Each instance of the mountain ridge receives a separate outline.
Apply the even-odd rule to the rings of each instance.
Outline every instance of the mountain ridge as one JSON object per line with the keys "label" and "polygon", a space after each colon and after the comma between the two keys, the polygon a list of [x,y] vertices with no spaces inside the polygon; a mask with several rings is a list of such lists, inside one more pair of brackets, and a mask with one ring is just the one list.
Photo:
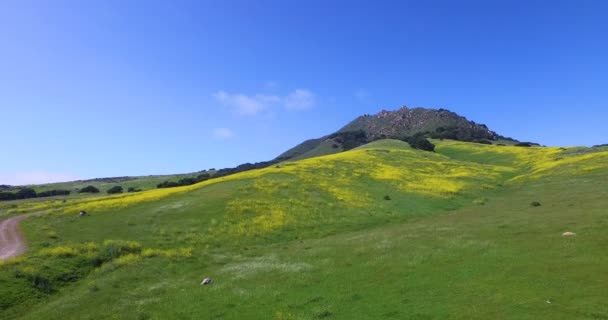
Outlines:
{"label": "mountain ridge", "polygon": [[[403,106],[395,111],[382,110],[374,115],[365,114],[356,118],[335,132],[331,134],[318,138],[307,140],[280,154],[276,160],[300,160],[309,157],[335,153],[345,151],[366,143],[380,139],[403,139],[416,135],[428,138],[450,139],[460,141],[487,143],[508,142],[519,142],[514,139],[502,136],[491,130],[484,124],[479,124],[447,109],[413,108]],[[333,146],[332,150],[318,150],[322,144]],[[353,137],[354,133],[362,133],[366,136]]]}

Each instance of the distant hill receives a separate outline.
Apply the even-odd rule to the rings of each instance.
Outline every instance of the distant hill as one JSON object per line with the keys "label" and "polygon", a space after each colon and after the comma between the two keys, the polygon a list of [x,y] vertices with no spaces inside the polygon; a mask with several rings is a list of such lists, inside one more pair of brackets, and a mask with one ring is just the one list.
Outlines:
{"label": "distant hill", "polygon": [[443,138],[469,142],[513,144],[519,142],[513,139],[504,137],[489,129],[486,125],[477,123],[455,113],[445,109],[409,108],[405,106],[395,111],[383,110],[374,115],[364,115],[357,118],[336,132],[320,138],[308,140],[290,149],[276,158],[280,160],[297,160],[345,151],[375,140],[384,139],[402,139],[417,135],[423,135],[430,138]]}

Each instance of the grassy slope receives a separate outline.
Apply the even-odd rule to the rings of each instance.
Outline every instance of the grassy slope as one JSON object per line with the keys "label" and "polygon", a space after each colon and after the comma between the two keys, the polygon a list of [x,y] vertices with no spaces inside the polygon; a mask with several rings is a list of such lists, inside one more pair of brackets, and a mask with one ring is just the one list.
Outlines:
{"label": "grassy slope", "polygon": [[333,146],[335,142],[332,140],[325,140],[320,142],[317,146],[310,150],[298,156],[289,159],[289,161],[296,161],[304,159],[316,157],[333,154],[338,153],[343,151],[343,147],[339,143],[337,148],[334,148]]}
{"label": "grassy slope", "polygon": [[[438,140],[437,154],[414,151],[399,141],[379,141],[371,145],[343,153],[240,174],[193,186],[125,196],[98,203],[90,218],[80,219],[71,214],[73,204],[55,208],[56,213],[27,220],[24,226],[31,248],[26,258],[0,267],[0,297],[16,297],[20,304],[2,312],[8,317],[21,314],[27,319],[165,318],[286,319],[332,318],[343,319],[515,318],[519,319],[608,318],[608,310],[603,302],[608,259],[603,254],[607,238],[603,231],[608,223],[605,207],[608,202],[608,152],[581,153],[553,148],[496,147]],[[145,248],[165,249],[192,248],[192,256],[138,258],[132,263],[109,262],[93,271],[77,264],[88,261],[85,253],[63,258],[43,253],[50,248],[72,248],[88,240],[100,246],[104,239],[136,240]],[[58,293],[48,296],[13,275],[30,267],[44,275],[81,273],[79,281],[63,285],[57,280]],[[198,284],[202,276],[213,276],[217,283],[207,288]],[[578,232],[576,239],[564,239],[559,235],[564,231]],[[542,207],[530,207],[530,201],[541,201]]]}
{"label": "grassy slope", "polygon": [[156,185],[166,180],[175,181],[183,178],[196,176],[196,174],[178,174],[174,175],[156,175],[132,177],[125,179],[117,179],[121,181],[114,182],[102,180],[85,180],[37,185],[33,186],[37,192],[56,189],[62,189],[75,191],[75,190],[83,188],[87,186],[92,185],[98,188],[103,193],[110,188],[117,185],[123,186],[125,191],[130,187],[138,188],[143,190],[147,190],[156,188]]}

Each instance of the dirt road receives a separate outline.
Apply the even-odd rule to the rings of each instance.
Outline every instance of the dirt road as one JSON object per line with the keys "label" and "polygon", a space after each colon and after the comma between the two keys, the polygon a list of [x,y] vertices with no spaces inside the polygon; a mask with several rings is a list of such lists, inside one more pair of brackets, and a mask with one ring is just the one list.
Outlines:
{"label": "dirt road", "polygon": [[12,257],[17,256],[25,252],[26,247],[24,238],[19,230],[18,226],[20,221],[27,217],[26,215],[14,216],[16,217],[9,218],[0,222],[0,260],[7,259]]}

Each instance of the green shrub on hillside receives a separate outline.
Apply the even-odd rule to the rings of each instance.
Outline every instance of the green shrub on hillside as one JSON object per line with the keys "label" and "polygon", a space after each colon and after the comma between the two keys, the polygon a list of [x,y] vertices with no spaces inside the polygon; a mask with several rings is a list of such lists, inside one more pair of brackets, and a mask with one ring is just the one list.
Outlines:
{"label": "green shrub on hillside", "polygon": [[0,192],[0,201],[2,201],[15,200],[16,198],[15,194],[11,192]]}
{"label": "green shrub on hillside", "polygon": [[157,188],[167,188],[176,187],[180,186],[177,182],[173,181],[165,181],[157,185]]}
{"label": "green shrub on hillside", "polygon": [[30,188],[23,188],[15,193],[16,200],[17,199],[24,199],[33,198],[37,197],[37,194],[35,190]]}
{"label": "green shrub on hillside", "polygon": [[357,131],[338,132],[328,136],[328,139],[332,139],[336,142],[341,144],[344,151],[350,150],[365,144],[369,142],[367,135],[362,129]]}
{"label": "green shrub on hillside", "polygon": [[539,144],[530,142],[522,142],[515,144],[515,146],[522,147],[528,147],[539,146]]}
{"label": "green shrub on hillside", "polygon": [[69,190],[58,189],[54,190],[50,190],[37,193],[37,197],[48,197],[53,196],[68,195],[72,192]]}
{"label": "green shrub on hillside", "polygon": [[98,193],[100,192],[99,189],[91,185],[90,185],[83,188],[78,191],[80,193]]}
{"label": "green shrub on hillside", "polygon": [[427,151],[434,152],[435,146],[434,144],[427,140],[425,136],[423,135],[413,135],[415,136],[403,138],[403,140],[409,143],[412,148]]}
{"label": "green shrub on hillside", "polygon": [[106,191],[109,194],[116,194],[123,193],[123,187],[121,186],[114,186],[112,187]]}

